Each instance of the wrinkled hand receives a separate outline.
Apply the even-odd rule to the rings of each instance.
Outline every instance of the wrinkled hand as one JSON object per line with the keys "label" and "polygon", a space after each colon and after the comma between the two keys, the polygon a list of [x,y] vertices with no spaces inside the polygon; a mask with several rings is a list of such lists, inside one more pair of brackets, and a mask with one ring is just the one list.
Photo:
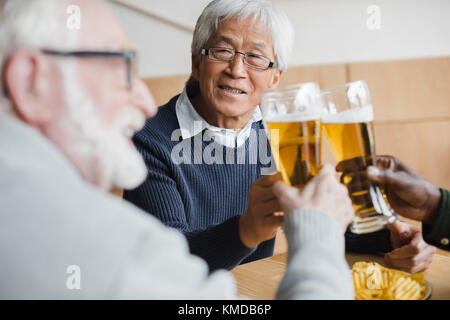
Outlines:
{"label": "wrinkled hand", "polygon": [[335,169],[330,165],[326,164],[317,175],[308,182],[302,190],[294,187],[290,187],[282,182],[278,182],[274,185],[273,190],[279,201],[282,211],[288,214],[297,209],[306,208],[311,208],[319,210],[335,218],[341,227],[343,234],[354,217],[354,213],[351,201],[346,187],[338,182],[335,176]]}
{"label": "wrinkled hand", "polygon": [[240,239],[243,244],[249,248],[252,248],[264,241],[271,239],[276,236],[278,229],[283,225],[284,217],[275,213],[281,211],[278,201],[273,192],[272,187],[275,182],[281,179],[281,175],[280,174],[264,176],[253,183],[249,195],[249,201],[248,210],[240,217],[239,224]]}
{"label": "wrinkled hand", "polygon": [[399,269],[412,273],[421,272],[428,268],[432,261],[436,248],[427,244],[423,239],[420,227],[397,221],[388,227],[391,233],[391,242],[394,250],[386,254],[384,258],[388,267]]}
{"label": "wrinkled hand", "polygon": [[426,223],[432,223],[438,208],[441,196],[439,189],[431,183],[427,181],[397,159],[391,156],[376,156],[376,167],[372,166],[368,167],[367,172],[367,177],[372,181],[381,185],[387,194],[388,200],[395,212],[405,217],[425,222]]}

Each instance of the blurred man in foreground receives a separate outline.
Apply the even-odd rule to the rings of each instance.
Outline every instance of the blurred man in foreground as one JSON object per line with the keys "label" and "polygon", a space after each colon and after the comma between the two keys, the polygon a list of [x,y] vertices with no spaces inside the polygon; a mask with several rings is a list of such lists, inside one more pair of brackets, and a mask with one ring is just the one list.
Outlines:
{"label": "blurred man in foreground", "polygon": [[[156,110],[151,95],[133,72],[134,53],[129,50],[125,36],[118,22],[104,6],[94,0],[0,0],[0,62],[1,70],[0,153],[1,209],[0,216],[0,298],[17,299],[98,299],[142,298],[147,299],[218,299],[237,298],[232,275],[222,270],[209,274],[207,264],[202,260],[189,254],[188,246],[182,234],[163,226],[160,222],[133,206],[105,192],[112,186],[127,188],[136,187],[145,177],[145,165],[129,139]],[[338,183],[330,166],[326,166],[301,192],[278,182],[272,187],[281,207],[287,214],[284,225],[289,245],[287,272],[278,292],[278,298],[304,299],[353,299],[353,288],[349,270],[344,257],[344,232],[352,217],[352,207],[345,187]],[[75,31],[66,27],[68,5],[78,6],[82,16],[81,30]]]}

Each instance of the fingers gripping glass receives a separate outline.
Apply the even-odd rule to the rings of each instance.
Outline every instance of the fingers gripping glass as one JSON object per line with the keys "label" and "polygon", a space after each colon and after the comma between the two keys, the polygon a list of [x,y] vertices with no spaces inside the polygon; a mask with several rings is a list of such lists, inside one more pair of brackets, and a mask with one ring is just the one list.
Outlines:
{"label": "fingers gripping glass", "polygon": [[253,68],[261,70],[265,70],[276,67],[276,63],[271,61],[268,57],[261,55],[256,54],[247,52],[248,53],[239,52],[230,48],[215,47],[207,49],[202,49],[200,54],[207,56],[211,60],[217,61],[230,62],[234,60],[236,54],[240,54],[244,56],[243,60],[245,64]]}
{"label": "fingers gripping glass", "polygon": [[133,88],[132,87],[132,82],[133,78],[136,74],[136,64],[137,56],[135,50],[123,51],[62,51],[46,49],[43,49],[40,51],[46,54],[61,56],[66,57],[88,57],[111,58],[120,58],[124,59],[127,67],[126,82],[129,89]]}

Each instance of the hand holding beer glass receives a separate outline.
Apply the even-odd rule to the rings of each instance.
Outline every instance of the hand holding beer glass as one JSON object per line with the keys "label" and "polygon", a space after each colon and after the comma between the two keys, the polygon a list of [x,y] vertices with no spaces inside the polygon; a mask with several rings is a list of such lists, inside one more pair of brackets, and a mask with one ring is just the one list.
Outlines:
{"label": "hand holding beer glass", "polygon": [[341,180],[347,187],[355,212],[355,218],[350,227],[351,231],[358,234],[374,232],[382,229],[387,225],[396,221],[396,215],[390,206],[382,189],[368,180],[365,173],[368,165],[375,165],[375,147],[373,131],[373,109],[368,88],[364,81],[357,81],[329,90],[324,90],[321,94],[325,107],[325,112],[322,118],[322,124],[329,144],[338,163],[336,169],[342,173]]}
{"label": "hand holding beer glass", "polygon": [[320,120],[324,105],[321,103],[319,86],[315,83],[304,83],[296,85],[284,87],[264,92],[261,98],[261,109],[265,126],[269,136],[272,155],[285,183],[292,186],[305,184],[313,176],[319,172],[321,164],[321,127]]}

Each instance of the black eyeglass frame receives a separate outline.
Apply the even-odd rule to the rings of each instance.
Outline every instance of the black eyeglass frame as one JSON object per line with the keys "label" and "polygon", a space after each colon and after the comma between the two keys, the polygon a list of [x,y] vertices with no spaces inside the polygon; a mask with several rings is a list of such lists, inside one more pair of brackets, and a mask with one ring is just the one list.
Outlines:
{"label": "black eyeglass frame", "polygon": [[[65,57],[99,57],[112,58],[117,57],[122,58],[125,60],[127,68],[127,83],[128,89],[132,90],[132,79],[134,72],[133,68],[135,68],[136,64],[137,54],[135,50],[119,51],[97,51],[87,50],[69,51],[65,51],[50,49],[41,49],[40,51],[45,54],[58,56]],[[8,91],[5,83],[3,83],[4,95],[8,98]]]}
{"label": "black eyeglass frame", "polygon": [[[203,48],[201,51],[201,54],[208,57],[210,60],[217,61],[230,62],[234,60],[236,56],[236,54],[240,54],[244,56],[243,60],[245,64],[252,68],[265,71],[271,68],[275,68],[276,66],[276,62],[272,62],[268,57],[261,55],[251,53],[247,52],[247,53],[236,51],[237,50],[231,48],[217,47],[212,47],[208,49]],[[218,59],[210,56],[211,49],[224,49],[229,50],[234,52],[234,53],[233,57],[229,60]],[[252,55],[261,57],[268,60],[269,61],[268,66],[263,68],[252,65],[247,62],[247,58],[249,54],[253,54]]]}
{"label": "black eyeglass frame", "polygon": [[99,57],[112,58],[117,57],[122,58],[126,61],[127,69],[127,84],[129,89],[133,88],[132,87],[132,75],[133,71],[132,68],[136,66],[137,54],[135,50],[119,51],[92,51],[88,50],[72,51],[62,51],[50,49],[40,49],[45,54],[54,55],[66,57]]}

